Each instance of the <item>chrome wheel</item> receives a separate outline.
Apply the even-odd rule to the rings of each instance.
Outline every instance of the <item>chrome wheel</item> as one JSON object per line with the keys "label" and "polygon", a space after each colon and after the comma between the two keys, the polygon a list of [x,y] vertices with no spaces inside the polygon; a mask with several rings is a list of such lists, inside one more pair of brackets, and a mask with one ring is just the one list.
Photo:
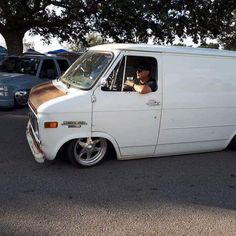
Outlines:
{"label": "chrome wheel", "polygon": [[80,138],[82,139],[75,140],[70,144],[68,148],[69,154],[68,156],[72,163],[76,163],[83,166],[92,166],[96,164],[104,158],[107,153],[108,147],[107,149],[108,145],[106,139],[102,138]]}

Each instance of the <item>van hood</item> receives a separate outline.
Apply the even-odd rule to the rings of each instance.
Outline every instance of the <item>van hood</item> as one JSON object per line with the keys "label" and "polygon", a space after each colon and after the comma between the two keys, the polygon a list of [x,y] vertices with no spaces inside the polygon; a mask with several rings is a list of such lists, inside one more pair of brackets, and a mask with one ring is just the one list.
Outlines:
{"label": "van hood", "polygon": [[12,73],[0,72],[0,83],[9,84],[16,83],[20,84],[18,83],[24,82],[29,79],[35,78],[36,76],[25,74],[16,73]]}
{"label": "van hood", "polygon": [[66,92],[63,91],[59,89],[53,85],[52,81],[50,81],[36,86],[32,88],[29,97],[29,103],[30,105],[36,113],[39,106],[48,101],[56,98],[59,97],[66,95]]}

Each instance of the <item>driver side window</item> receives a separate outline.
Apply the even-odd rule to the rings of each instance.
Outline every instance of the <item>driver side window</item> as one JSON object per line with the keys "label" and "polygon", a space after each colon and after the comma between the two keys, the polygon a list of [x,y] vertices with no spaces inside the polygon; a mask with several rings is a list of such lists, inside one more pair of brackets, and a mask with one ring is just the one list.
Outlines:
{"label": "driver side window", "polygon": [[108,77],[105,84],[102,88],[103,91],[125,91],[124,86],[125,81],[127,80],[131,80],[138,84],[139,82],[137,78],[136,72],[139,64],[144,61],[147,61],[150,65],[152,69],[151,72],[151,77],[153,80],[157,80],[157,63],[156,59],[152,57],[134,56],[126,56],[122,58],[122,59]]}

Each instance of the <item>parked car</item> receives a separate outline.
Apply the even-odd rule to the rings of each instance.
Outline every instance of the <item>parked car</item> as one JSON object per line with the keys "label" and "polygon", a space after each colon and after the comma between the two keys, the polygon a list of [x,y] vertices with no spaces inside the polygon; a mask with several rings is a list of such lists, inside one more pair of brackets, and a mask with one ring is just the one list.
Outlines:
{"label": "parked car", "polygon": [[55,56],[39,55],[35,55],[27,54],[29,55],[17,56],[7,56],[0,66],[0,107],[4,108],[8,108],[16,106],[23,106],[27,105],[29,93],[32,87],[38,84],[45,82],[49,80],[55,79],[65,72],[70,65],[69,59],[64,58]]}

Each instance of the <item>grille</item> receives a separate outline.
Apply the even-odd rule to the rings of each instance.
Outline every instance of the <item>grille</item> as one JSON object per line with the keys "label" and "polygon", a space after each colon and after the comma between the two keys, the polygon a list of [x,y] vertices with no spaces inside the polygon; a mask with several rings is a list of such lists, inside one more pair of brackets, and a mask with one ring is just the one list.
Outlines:
{"label": "grille", "polygon": [[32,127],[34,131],[38,138],[38,125],[37,118],[32,111],[29,111],[28,116],[29,114],[29,119]]}

